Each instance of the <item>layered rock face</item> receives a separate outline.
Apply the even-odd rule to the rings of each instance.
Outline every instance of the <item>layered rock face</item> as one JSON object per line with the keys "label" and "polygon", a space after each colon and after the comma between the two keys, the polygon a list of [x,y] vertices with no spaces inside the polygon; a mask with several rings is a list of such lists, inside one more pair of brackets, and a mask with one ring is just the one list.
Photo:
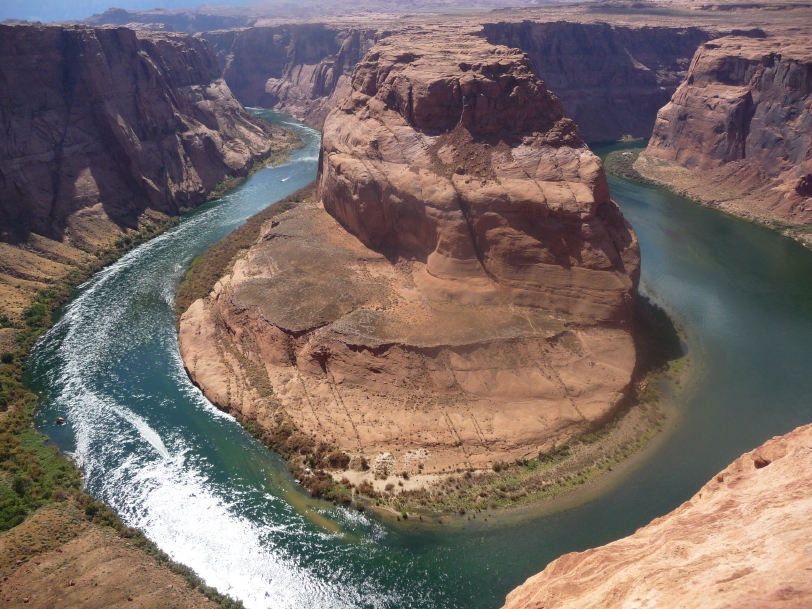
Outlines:
{"label": "layered rock face", "polygon": [[692,57],[698,46],[715,36],[710,30],[696,27],[629,27],[605,23],[545,22],[524,21],[520,23],[484,23],[482,34],[489,42],[519,48],[528,53],[537,73],[561,101],[566,112],[579,126],[582,137],[589,142],[617,141],[624,136],[649,138],[659,109],[666,103],[685,77]]}
{"label": "layered rock face", "polygon": [[526,54],[461,38],[459,56],[436,54],[418,42],[397,37],[380,43],[355,70],[352,94],[331,115],[324,128],[318,189],[325,209],[370,248],[390,252],[425,262],[424,284],[473,302],[486,302],[494,298],[606,321],[629,322],[639,259],[633,234],[610,197],[602,165],[581,141],[575,124],[565,117],[560,103],[533,74]]}
{"label": "layered rock face", "polygon": [[[685,77],[691,59],[698,46],[713,36],[710,30],[697,28],[637,27],[615,26],[603,23],[549,22],[526,21],[519,23],[485,23],[481,33],[490,43],[518,48],[529,54],[536,71],[561,101],[568,116],[577,123],[585,141],[613,141],[625,136],[646,137],[650,135],[658,111],[668,100]],[[328,112],[345,98],[349,91],[351,72],[370,47],[389,32],[365,27],[338,28],[317,24],[301,24],[204,33],[200,34],[216,48],[227,83],[243,104],[277,108],[292,113],[320,129]]]}
{"label": "layered rock face", "polygon": [[271,126],[250,114],[235,100],[221,76],[215,56],[204,41],[181,35],[132,31],[128,29],[16,25],[0,27],[0,118],[5,135],[0,146],[0,229],[6,240],[24,240],[30,231],[54,239],[95,245],[116,227],[134,227],[147,208],[172,215],[201,203],[223,178],[247,173],[254,161],[270,153],[273,135]]}
{"label": "layered rock face", "polygon": [[250,106],[272,107],[293,115],[320,129],[328,112],[349,93],[351,76],[355,66],[375,42],[378,35],[376,29],[350,28],[340,29],[318,24],[301,24],[201,33],[201,37],[210,42],[216,52],[224,73],[224,78],[239,101]]}
{"label": "layered rock face", "polygon": [[762,39],[727,37],[704,44],[696,53],[686,80],[659,114],[649,146],[635,166],[643,175],[666,182],[699,198],[741,215],[758,219],[809,224],[812,220],[812,55],[812,45],[808,38],[787,36]]}
{"label": "layered rock face", "polygon": [[610,418],[627,388],[635,360],[629,325],[640,262],[635,235],[610,198],[601,163],[585,146],[558,101],[532,73],[526,54],[460,34],[449,48],[448,33],[428,32],[384,39],[370,51],[354,72],[351,93],[324,123],[317,202],[305,204],[278,218],[207,299],[196,301],[180,320],[180,349],[190,375],[215,404],[253,420],[267,431],[287,420],[306,435],[341,448],[357,463],[362,456],[373,467],[368,476],[406,471],[430,481],[433,474],[460,467],[484,467],[501,460],[530,456]]}
{"label": "layered rock face", "polygon": [[771,440],[736,460],[678,509],[637,531],[634,535],[596,549],[564,555],[508,595],[504,609],[555,609],[593,607],[610,608],[631,607],[775,608],[800,609],[812,606],[812,535],[808,524],[812,519],[812,482],[808,476],[812,465],[812,424]]}

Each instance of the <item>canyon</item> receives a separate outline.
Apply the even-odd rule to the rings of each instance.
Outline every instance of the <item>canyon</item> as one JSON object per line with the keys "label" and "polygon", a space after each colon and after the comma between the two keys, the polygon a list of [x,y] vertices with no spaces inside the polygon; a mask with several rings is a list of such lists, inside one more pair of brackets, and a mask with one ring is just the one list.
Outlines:
{"label": "canyon", "polygon": [[782,607],[800,609],[812,604],[812,541],[808,526],[812,513],[812,486],[808,474],[812,465],[812,424],[773,439],[737,459],[673,512],[655,520],[628,537],[599,548],[564,555],[509,594],[503,609],[556,609],[590,607],[618,608],[632,605],[640,607]]}
{"label": "canyon", "polygon": [[[290,137],[246,112],[241,104],[274,107],[324,130],[316,194],[264,224],[259,242],[240,254],[210,295],[193,303],[180,319],[180,349],[189,375],[213,403],[263,434],[285,433],[284,451],[298,455],[300,477],[324,466],[336,479],[379,492],[402,479],[429,487],[452,473],[484,473],[501,463],[536,458],[612,419],[630,389],[633,368],[632,309],[639,277],[639,251],[634,232],[610,197],[603,167],[584,143],[653,137],[636,165],[641,175],[746,218],[803,227],[812,221],[810,150],[810,49],[797,22],[808,17],[807,5],[672,7],[665,3],[503,11],[482,16],[353,15],[325,23],[321,13],[291,20],[255,15],[114,11],[94,23],[121,22],[125,27],[2,26],[0,109],[10,136],[0,157],[3,311],[19,316],[37,292],[99,261],[99,250],[142,231],[157,232],[169,219],[205,201],[224,181],[245,176],[261,161],[296,144]],[[508,608],[632,602],[678,606],[711,589],[717,605],[801,607],[809,603],[806,461],[811,433],[807,426],[736,460],[676,512],[605,548],[564,556],[508,597]],[[144,605],[162,606],[167,598],[151,592],[154,577],[181,606],[211,605],[113,534],[92,525],[67,546],[41,555],[35,565],[3,565],[16,601],[45,589],[55,602],[73,605],[105,561],[118,561]],[[80,561],[78,588],[49,573],[65,560],[64,554]],[[675,570],[691,580],[692,591],[672,583]],[[113,579],[122,606],[130,602]]]}
{"label": "canyon", "polygon": [[223,180],[247,175],[254,165],[293,144],[286,132],[254,117],[236,101],[222,77],[215,55],[205,41],[184,35],[81,26],[0,25],[0,111],[5,135],[0,150],[0,247],[4,253],[0,278],[3,287],[2,306],[6,314],[19,315],[39,289],[96,260],[100,250],[149,227],[153,232],[171,218],[204,202]]}
{"label": "canyon", "polygon": [[[703,44],[697,51],[685,81],[659,113],[650,142],[633,167],[645,177],[669,185],[688,195],[729,212],[768,224],[812,225],[812,44],[806,35],[762,38],[725,37]],[[811,234],[805,231],[795,235],[808,240]]]}
{"label": "canyon", "polygon": [[611,419],[628,388],[635,361],[630,322],[639,273],[639,251],[634,233],[610,198],[601,163],[587,148],[559,102],[534,75],[526,54],[467,35],[454,39],[455,52],[439,51],[446,32],[427,29],[417,34],[387,36],[374,46],[354,71],[351,93],[328,115],[323,130],[317,196],[269,223],[260,239],[217,284],[212,294],[193,303],[180,319],[179,348],[190,376],[212,402],[271,433],[288,425],[307,438],[330,444],[350,467],[335,472],[357,484],[376,484],[404,471],[431,486],[441,473],[465,468],[486,469],[498,462],[531,457]]}
{"label": "canyon", "polygon": [[790,3],[772,3],[769,11],[757,3],[744,5],[726,2],[701,7],[689,2],[667,2],[558,4],[447,16],[432,13],[429,4],[409,14],[384,2],[369,8],[375,18],[358,11],[332,15],[336,7],[312,3],[299,14],[286,14],[287,7],[256,6],[207,12],[204,16],[242,20],[238,26],[232,21],[203,20],[202,11],[110,11],[87,20],[94,24],[110,23],[147,28],[183,29],[207,40],[216,48],[227,84],[243,104],[279,108],[320,128],[328,111],[343,99],[353,69],[373,43],[388,35],[427,25],[441,26],[457,32],[477,31],[491,43],[520,49],[528,54],[539,77],[561,101],[568,116],[580,126],[582,139],[590,143],[615,141],[624,138],[649,138],[658,113],[685,79],[692,58],[700,44],[725,35],[753,36],[803,34],[796,24],[808,18],[809,6]]}
{"label": "canyon", "polygon": [[[536,72],[561,101],[567,115],[579,125],[582,138],[589,142],[615,141],[623,137],[644,138],[650,134],[658,111],[669,99],[685,76],[689,62],[698,45],[719,34],[712,29],[696,27],[635,27],[603,23],[537,22],[527,20],[520,22],[484,22],[480,33],[488,42],[522,50],[528,54]],[[353,68],[376,41],[404,28],[397,23],[387,22],[382,26],[371,28],[362,23],[332,26],[320,23],[291,24],[199,33],[217,50],[226,81],[242,104],[278,108],[320,128],[328,112],[346,96]]]}

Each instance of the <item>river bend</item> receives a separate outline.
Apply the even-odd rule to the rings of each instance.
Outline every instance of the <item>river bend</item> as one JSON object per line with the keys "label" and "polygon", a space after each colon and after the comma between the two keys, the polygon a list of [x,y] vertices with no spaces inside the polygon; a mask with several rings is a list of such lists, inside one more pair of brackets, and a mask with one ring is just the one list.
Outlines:
{"label": "river bend", "polygon": [[[87,281],[60,312],[58,322],[36,347],[28,364],[29,383],[46,396],[36,424],[83,468],[87,491],[113,507],[127,524],[140,528],[174,559],[190,566],[211,585],[241,600],[250,608],[497,608],[507,592],[560,554],[599,545],[626,535],[689,498],[704,482],[743,452],[812,419],[812,254],[801,246],[772,232],[696,205],[656,188],[610,178],[611,192],[638,233],[642,252],[642,289],[671,312],[686,331],[695,367],[702,370],[684,396],[679,424],[654,454],[602,496],[575,509],[500,526],[473,519],[465,528],[386,525],[364,514],[314,501],[298,493],[283,461],[255,441],[230,417],[215,409],[187,379],[178,352],[173,305],[175,290],[192,260],[252,215],[315,179],[320,133],[270,111],[257,111],[260,115],[295,129],[307,143],[283,165],[261,170],[228,195],[185,216],[177,227],[142,245]],[[341,531],[334,534],[318,524],[323,517]],[[59,428],[49,423],[63,415],[69,423]]]}

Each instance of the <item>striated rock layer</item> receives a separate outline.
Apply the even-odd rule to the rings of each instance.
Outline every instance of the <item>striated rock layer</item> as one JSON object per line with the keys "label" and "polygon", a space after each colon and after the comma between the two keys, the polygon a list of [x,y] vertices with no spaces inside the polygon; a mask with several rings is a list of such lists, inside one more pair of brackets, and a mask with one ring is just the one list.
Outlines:
{"label": "striated rock layer", "polygon": [[[634,27],[561,21],[537,22],[536,21],[484,23],[480,33],[489,43],[519,48],[528,54],[538,75],[560,99],[568,116],[577,122],[585,141],[613,141],[625,136],[646,137],[650,135],[658,111],[669,99],[684,78],[697,46],[718,34],[709,28],[687,27]],[[237,98],[244,104],[275,108],[286,111],[321,129],[327,113],[348,95],[352,70],[375,42],[403,28],[395,20],[380,24],[361,20],[351,28],[320,24],[294,24],[223,31],[204,32],[199,35],[210,42],[217,52],[226,80]],[[452,26],[461,31],[479,29],[479,25],[460,22]]]}
{"label": "striated rock layer", "polygon": [[353,28],[335,28],[320,24],[293,24],[273,27],[257,27],[240,30],[205,32],[199,35],[213,46],[222,67],[224,77],[237,99],[246,105],[274,108],[293,115],[320,129],[329,111],[349,93],[351,76],[355,66],[375,42],[378,35],[375,29]]}
{"label": "striated rock layer", "polygon": [[426,475],[460,467],[484,467],[498,461],[531,456],[611,418],[629,383],[635,359],[630,327],[640,256],[634,233],[610,198],[602,164],[580,140],[576,126],[564,116],[560,103],[533,74],[526,54],[460,34],[452,41],[441,31],[385,38],[370,51],[354,72],[351,93],[325,120],[316,202],[304,204],[278,218],[207,299],[196,301],[180,319],[180,349],[190,375],[212,401],[271,430],[287,419],[305,434],[340,447],[358,463],[363,455],[377,474],[407,471]]}
{"label": "striated rock layer", "polygon": [[652,26],[632,27],[606,23],[538,22],[528,20],[518,23],[484,23],[482,34],[489,42],[519,48],[528,53],[538,74],[561,101],[568,115],[578,124],[583,138],[590,142],[616,141],[624,137],[649,138],[659,109],[666,104],[685,77],[692,57],[698,46],[719,34],[709,28]]}
{"label": "striated rock layer", "polygon": [[812,469],[812,424],[771,440],[736,460],[678,509],[638,530],[634,535],[596,549],[564,555],[508,595],[504,609],[536,609],[648,607],[666,608],[765,608],[800,609],[812,606],[812,485],[808,474]]}
{"label": "striated rock layer", "polygon": [[812,224],[812,44],[808,37],[777,36],[764,39],[728,37],[704,44],[696,53],[686,80],[659,114],[650,143],[635,166],[644,176],[664,182],[697,198],[737,214],[763,221],[777,220],[794,224]]}
{"label": "striated rock layer", "polygon": [[134,228],[146,208],[172,215],[203,202],[220,181],[229,176],[245,175],[256,160],[271,153],[272,127],[241,108],[224,82],[214,54],[204,41],[183,35],[132,31],[124,28],[94,28],[82,26],[0,25],[0,120],[4,134],[0,148],[0,228],[5,240],[24,240],[30,231],[49,238],[96,245],[96,234],[110,232],[109,224]]}

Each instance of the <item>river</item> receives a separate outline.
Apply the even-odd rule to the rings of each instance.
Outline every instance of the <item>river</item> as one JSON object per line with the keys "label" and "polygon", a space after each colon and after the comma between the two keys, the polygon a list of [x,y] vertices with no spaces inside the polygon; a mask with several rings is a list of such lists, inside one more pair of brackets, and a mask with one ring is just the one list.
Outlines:
{"label": "river", "polygon": [[[497,525],[478,518],[461,527],[384,524],[372,516],[310,500],[297,491],[283,461],[251,438],[233,419],[215,409],[187,379],[178,352],[173,304],[176,287],[193,259],[252,215],[315,179],[320,133],[269,111],[256,112],[299,131],[306,143],[285,165],[261,170],[221,200],[202,206],[184,217],[178,226],[137,248],[81,286],[59,314],[57,323],[31,353],[27,381],[46,396],[36,424],[83,468],[87,491],[113,507],[127,524],[140,528],[174,559],[193,568],[207,583],[255,608],[499,608],[507,592],[563,553],[599,545],[626,535],[692,496],[709,478],[743,452],[812,419],[812,252],[768,230],[708,210],[658,188],[610,178],[611,192],[638,233],[643,257],[642,288],[672,313],[687,333],[697,374],[680,407],[679,424],[650,456],[598,498],[571,510]],[[313,512],[335,524],[338,534],[320,526]],[[50,423],[62,415],[69,422],[60,428]]]}

